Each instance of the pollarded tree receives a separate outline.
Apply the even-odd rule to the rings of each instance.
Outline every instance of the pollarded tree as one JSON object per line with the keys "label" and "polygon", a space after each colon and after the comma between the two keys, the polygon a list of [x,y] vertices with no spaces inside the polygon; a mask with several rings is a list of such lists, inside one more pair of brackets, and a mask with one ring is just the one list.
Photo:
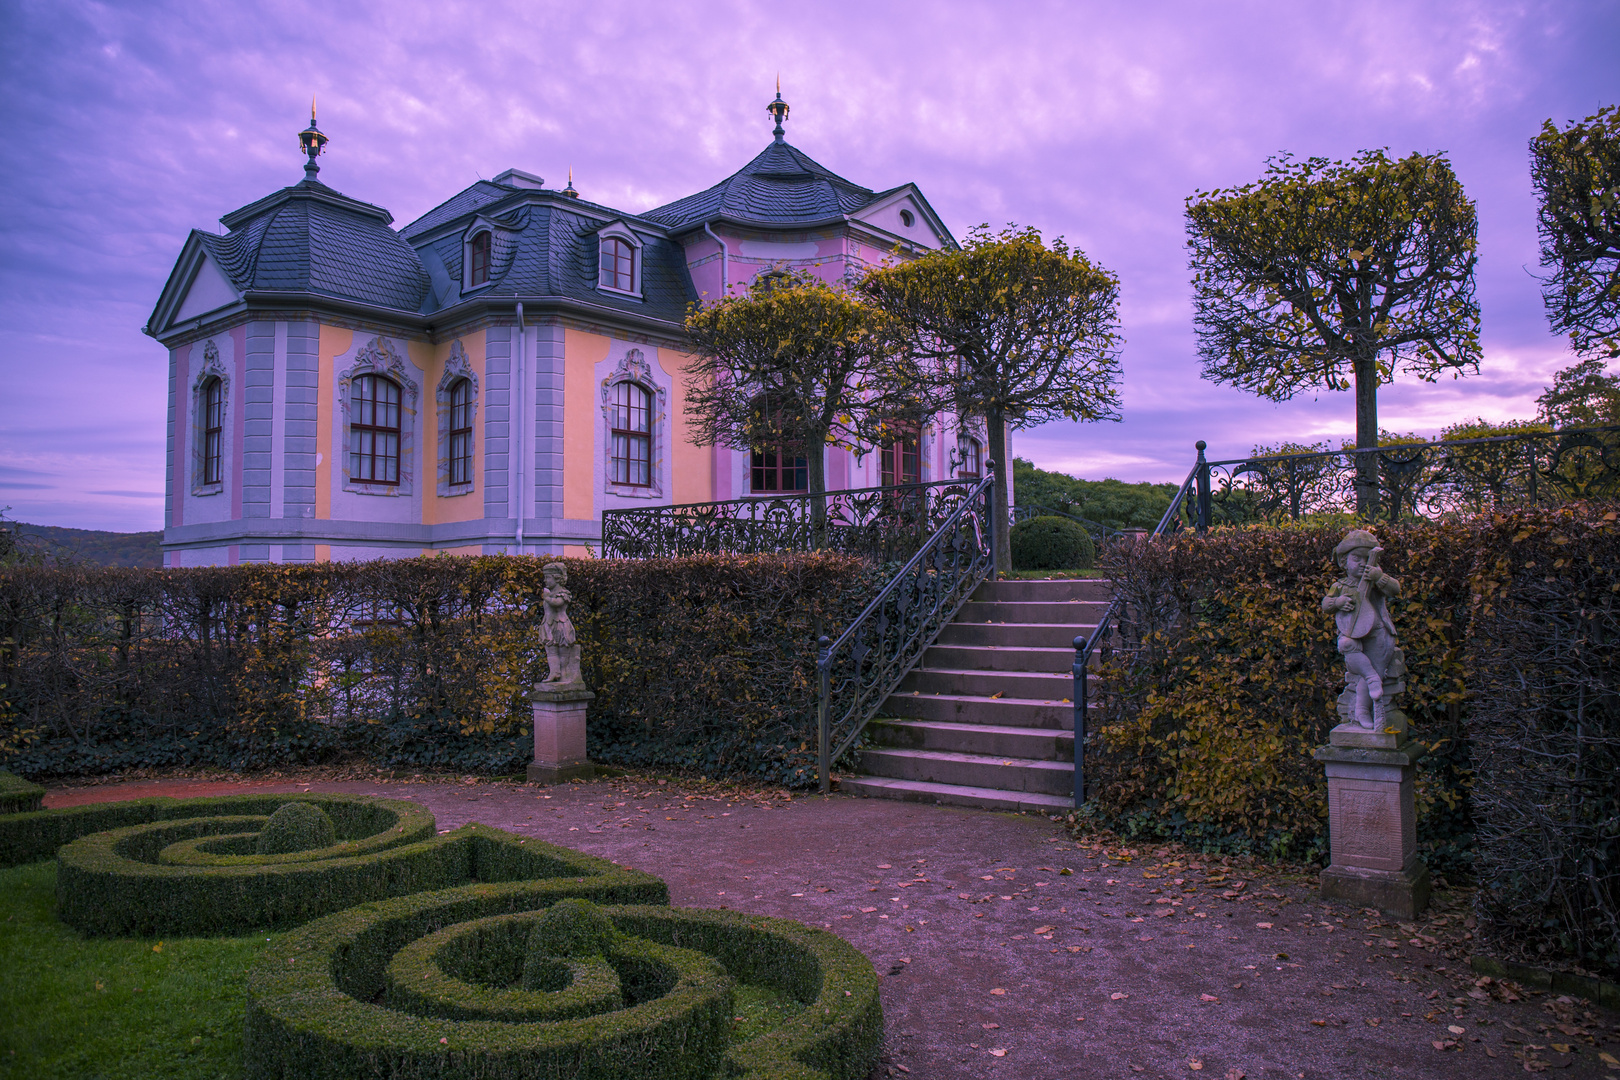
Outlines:
{"label": "pollarded tree", "polygon": [[[849,291],[802,273],[779,272],[760,276],[745,294],[691,309],[685,325],[697,353],[685,393],[697,445],[723,445],[733,449],[802,448],[806,461],[807,487],[812,496],[825,492],[825,448],[831,445],[855,449],[881,431],[884,423],[917,413],[919,399],[913,369],[898,351],[884,316]],[[819,498],[812,503],[818,534],[825,507]]]}
{"label": "pollarded tree", "polygon": [[1530,145],[1532,182],[1539,199],[1538,228],[1541,239],[1541,265],[1553,271],[1544,282],[1544,302],[1553,331],[1567,334],[1579,353],[1613,357],[1620,356],[1620,107],[1609,106],[1561,131],[1549,119]]}
{"label": "pollarded tree", "polygon": [[1010,227],[997,235],[980,226],[959,249],[936,249],[899,265],[873,269],[861,280],[860,291],[901,326],[908,354],[922,366],[932,385],[931,400],[962,415],[986,419],[991,457],[998,463],[993,496],[997,524],[995,562],[999,571],[1011,568],[1006,431],[1062,418],[1079,421],[1118,419],[1118,278],[1058,238],[1048,247],[1037,230]]}
{"label": "pollarded tree", "polygon": [[[1474,294],[1477,222],[1475,211],[1443,154],[1413,154],[1397,161],[1374,149],[1345,162],[1275,157],[1261,181],[1233,189],[1194,193],[1186,202],[1195,305],[1195,325],[1204,376],[1281,402],[1309,389],[1355,390],[1357,448],[1378,446],[1377,389],[1400,369],[1430,382],[1449,369],[1456,375],[1479,369],[1479,310]],[[1358,456],[1357,511],[1369,516],[1377,512],[1376,462],[1367,454]]]}

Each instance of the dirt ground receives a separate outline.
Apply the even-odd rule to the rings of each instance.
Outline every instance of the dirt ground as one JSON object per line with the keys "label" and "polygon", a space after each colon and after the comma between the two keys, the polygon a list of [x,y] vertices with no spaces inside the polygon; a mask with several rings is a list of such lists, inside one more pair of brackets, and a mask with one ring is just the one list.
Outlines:
{"label": "dirt ground", "polygon": [[1441,889],[1434,909],[1417,924],[1398,924],[1373,912],[1321,902],[1310,879],[1149,846],[1132,850],[1071,840],[1045,818],[872,800],[624,779],[544,787],[510,783],[295,779],[271,781],[153,780],[53,789],[47,807],[155,795],[188,797],[246,790],[339,792],[411,799],[433,810],[441,830],[476,821],[606,857],[665,878],[676,906],[740,909],[831,928],[870,956],[882,978],[888,1042],[876,1075],[942,1078],[1209,1077],[1239,1080],[1369,1077],[1505,1077],[1550,1069],[1571,1077],[1619,1077],[1620,1015],[1573,1000],[1479,979],[1461,958],[1470,932],[1463,898]]}

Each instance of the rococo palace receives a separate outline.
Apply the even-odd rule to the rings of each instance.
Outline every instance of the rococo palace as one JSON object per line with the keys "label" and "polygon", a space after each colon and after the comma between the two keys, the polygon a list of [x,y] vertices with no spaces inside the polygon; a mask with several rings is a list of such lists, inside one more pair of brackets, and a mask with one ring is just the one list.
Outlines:
{"label": "rococo palace", "polygon": [[[684,392],[691,355],[682,324],[689,307],[745,290],[761,274],[790,267],[840,282],[874,264],[956,242],[914,183],[873,191],[834,174],[785,141],[786,104],[776,95],[772,141],[740,170],[710,188],[649,211],[633,214],[588,201],[569,183],[560,190],[517,168],[473,184],[399,230],[386,209],[344,195],[317,180],[317,158],[327,140],[313,119],[299,138],[308,158],[304,179],[222,217],[225,233],[191,231],[145,330],[169,350],[164,551],[168,566],[398,557],[437,552],[582,555],[596,548],[604,509],[766,496],[805,489],[804,448],[698,446],[691,439]],[[945,416],[901,435],[890,446],[824,450],[829,490],[974,476],[982,469],[984,432]]]}

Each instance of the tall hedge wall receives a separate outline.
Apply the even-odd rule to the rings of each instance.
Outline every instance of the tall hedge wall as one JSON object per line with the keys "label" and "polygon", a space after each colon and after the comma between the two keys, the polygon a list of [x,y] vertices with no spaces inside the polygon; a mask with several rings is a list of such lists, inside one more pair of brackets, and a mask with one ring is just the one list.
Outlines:
{"label": "tall hedge wall", "polygon": [[[542,558],[488,556],[172,570],[44,567],[0,568],[0,764],[25,777],[100,773],[135,766],[214,764],[242,768],[360,756],[386,767],[505,773],[519,770],[532,758],[525,689],[546,675],[543,649],[535,645]],[[598,696],[591,709],[589,753],[600,762],[740,774],[800,786],[814,779],[814,639],[852,619],[872,593],[871,568],[849,556],[700,556],[671,560],[566,560],[586,678]]]}
{"label": "tall hedge wall", "polygon": [[[1417,788],[1419,851],[1441,873],[1478,875],[1486,914],[1503,940],[1525,937],[1613,969],[1620,958],[1620,683],[1620,526],[1609,508],[1574,505],[1444,521],[1379,526],[1383,567],[1402,583],[1402,597],[1389,605],[1410,670],[1402,703],[1428,753],[1420,765]],[[1344,525],[1230,528],[1110,549],[1103,564],[1130,605],[1121,645],[1101,672],[1103,715],[1096,749],[1087,758],[1095,815],[1133,835],[1177,838],[1213,847],[1321,860],[1326,853],[1326,779],[1310,754],[1337,721],[1333,701],[1343,685],[1342,661],[1320,600],[1339,572],[1330,555]]]}

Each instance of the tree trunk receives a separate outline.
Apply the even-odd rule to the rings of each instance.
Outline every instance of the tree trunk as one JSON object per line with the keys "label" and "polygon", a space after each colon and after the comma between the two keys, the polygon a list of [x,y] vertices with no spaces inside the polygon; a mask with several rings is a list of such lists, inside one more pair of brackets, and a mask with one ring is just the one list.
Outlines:
{"label": "tree trunk", "polygon": [[807,488],[810,494],[811,528],[811,546],[813,550],[822,550],[826,545],[825,453],[826,444],[825,437],[819,436],[806,442]]}
{"label": "tree trunk", "polygon": [[997,574],[1012,571],[1008,480],[1013,467],[1006,457],[1007,445],[1004,411],[998,409],[990,409],[986,416],[990,460],[996,463],[995,477],[992,493],[992,502],[994,546],[994,566]]}
{"label": "tree trunk", "polygon": [[[1379,383],[1376,359],[1369,358],[1354,362],[1356,417],[1356,445],[1358,449],[1375,448],[1379,445],[1379,428],[1377,412],[1377,391]],[[1355,488],[1357,516],[1368,521],[1376,519],[1379,508],[1378,466],[1376,452],[1356,454],[1356,473]]]}

